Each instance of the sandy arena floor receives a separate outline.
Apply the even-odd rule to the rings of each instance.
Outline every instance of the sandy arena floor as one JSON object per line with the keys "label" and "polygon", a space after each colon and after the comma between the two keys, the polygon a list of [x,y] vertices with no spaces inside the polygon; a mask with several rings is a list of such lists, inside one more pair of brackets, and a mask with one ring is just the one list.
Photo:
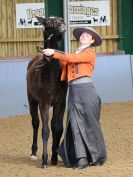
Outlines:
{"label": "sandy arena floor", "polygon": [[[40,169],[42,148],[41,133],[41,126],[39,132],[39,139],[38,160],[34,161],[30,159],[31,148],[32,138],[32,134],[31,119],[29,115],[25,116],[19,116],[11,117],[4,119],[0,119],[0,177],[88,177],[133,177],[133,102],[126,103],[106,104],[102,104],[101,123],[103,132],[106,144],[108,156],[108,161],[103,166],[99,167],[92,167],[81,170],[76,170],[65,168],[60,158],[58,166],[50,166],[46,169]],[[48,149],[49,155],[49,160],[51,155],[51,135],[50,133],[49,145]]]}

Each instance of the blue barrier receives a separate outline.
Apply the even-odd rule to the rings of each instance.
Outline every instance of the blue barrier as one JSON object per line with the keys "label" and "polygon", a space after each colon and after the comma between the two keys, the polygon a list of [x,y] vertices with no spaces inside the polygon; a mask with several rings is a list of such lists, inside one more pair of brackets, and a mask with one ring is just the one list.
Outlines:
{"label": "blue barrier", "polygon": [[[93,80],[97,92],[101,98],[103,103],[120,102],[133,100],[133,56],[129,55],[113,55],[109,56],[97,56],[97,60],[94,73]],[[0,118],[4,117],[24,114],[28,114],[29,110],[26,89],[26,73],[28,62],[29,64],[29,59],[17,59],[13,60],[0,60]]]}
{"label": "blue barrier", "polygon": [[112,56],[103,56],[97,57],[97,60],[94,75],[93,81],[97,91],[101,98],[103,103],[115,102],[119,102],[133,100],[133,96],[132,79],[132,75],[131,73],[132,67],[130,59],[130,55],[114,55]]}
{"label": "blue barrier", "polygon": [[132,82],[132,89],[133,87],[133,55],[130,56],[131,69]]}
{"label": "blue barrier", "polygon": [[25,114],[29,113],[27,97],[26,88],[26,75],[27,65],[29,61],[30,60],[21,60],[17,59],[19,60],[15,60],[5,61],[6,60],[0,61],[0,117],[6,117],[12,115],[16,115]]}

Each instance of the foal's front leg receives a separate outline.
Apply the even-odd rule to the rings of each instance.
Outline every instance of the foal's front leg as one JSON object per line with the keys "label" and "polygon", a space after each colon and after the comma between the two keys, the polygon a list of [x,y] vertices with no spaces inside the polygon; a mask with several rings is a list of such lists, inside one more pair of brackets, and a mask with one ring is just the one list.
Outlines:
{"label": "foal's front leg", "polygon": [[42,133],[43,147],[42,162],[42,163],[41,167],[43,168],[47,168],[48,164],[48,159],[47,146],[49,135],[49,128],[48,124],[49,116],[49,107],[47,106],[44,107],[40,106],[40,110],[42,121]]}
{"label": "foal's front leg", "polygon": [[38,109],[38,102],[29,95],[28,94],[28,99],[30,108],[30,112],[32,119],[33,135],[32,151],[31,158],[33,159],[37,159],[37,153],[38,147],[37,143],[38,135],[39,122]]}

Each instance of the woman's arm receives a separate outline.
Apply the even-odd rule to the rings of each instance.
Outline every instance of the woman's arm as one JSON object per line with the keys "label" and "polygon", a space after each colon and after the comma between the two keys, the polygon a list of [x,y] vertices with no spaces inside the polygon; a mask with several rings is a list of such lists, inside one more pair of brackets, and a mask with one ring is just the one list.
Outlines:
{"label": "woman's arm", "polygon": [[66,62],[75,63],[79,63],[94,62],[96,59],[96,57],[94,49],[89,48],[87,49],[82,51],[76,54],[72,54],[66,53],[63,54],[59,52],[56,52],[52,49],[45,49],[43,50],[45,55],[50,56],[52,55],[53,58],[61,60]]}

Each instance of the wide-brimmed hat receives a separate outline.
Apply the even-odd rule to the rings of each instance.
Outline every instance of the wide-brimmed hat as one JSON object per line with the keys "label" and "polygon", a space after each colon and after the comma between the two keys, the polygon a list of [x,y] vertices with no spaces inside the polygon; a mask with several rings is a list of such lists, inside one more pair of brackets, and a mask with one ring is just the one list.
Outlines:
{"label": "wide-brimmed hat", "polygon": [[100,46],[102,44],[102,40],[100,36],[95,30],[96,29],[94,29],[90,27],[78,27],[80,28],[76,28],[73,30],[73,34],[77,41],[79,40],[80,35],[84,32],[91,34],[94,40],[94,44],[93,42],[92,46]]}

